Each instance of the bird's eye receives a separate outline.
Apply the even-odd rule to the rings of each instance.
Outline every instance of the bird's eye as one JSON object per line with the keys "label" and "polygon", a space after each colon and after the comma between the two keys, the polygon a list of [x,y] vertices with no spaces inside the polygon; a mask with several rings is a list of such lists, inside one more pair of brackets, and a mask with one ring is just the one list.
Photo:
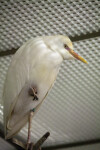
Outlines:
{"label": "bird's eye", "polygon": [[69,47],[65,44],[64,43],[64,48],[68,50],[69,50]]}

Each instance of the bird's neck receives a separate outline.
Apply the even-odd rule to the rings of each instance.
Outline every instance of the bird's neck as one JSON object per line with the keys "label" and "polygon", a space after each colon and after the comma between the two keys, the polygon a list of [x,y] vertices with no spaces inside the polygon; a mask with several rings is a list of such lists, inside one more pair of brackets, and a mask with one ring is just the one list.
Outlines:
{"label": "bird's neck", "polygon": [[45,56],[44,60],[47,65],[48,66],[52,68],[55,68],[60,66],[63,60],[63,59],[59,53],[55,52],[50,52],[44,55],[44,58]]}

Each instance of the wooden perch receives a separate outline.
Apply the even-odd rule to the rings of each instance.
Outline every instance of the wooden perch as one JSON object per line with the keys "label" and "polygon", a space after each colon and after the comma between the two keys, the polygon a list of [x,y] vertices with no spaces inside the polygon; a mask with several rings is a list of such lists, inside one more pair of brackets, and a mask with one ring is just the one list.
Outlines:
{"label": "wooden perch", "polygon": [[[29,150],[39,150],[41,146],[49,136],[50,134],[51,133],[47,132],[34,144],[35,143],[30,143],[30,147]],[[17,140],[18,139],[13,138],[12,141],[12,142],[16,144],[24,149],[26,149],[26,144],[24,144],[24,143]]]}
{"label": "wooden perch", "polygon": [[48,131],[47,133],[46,133],[38,140],[36,144],[32,146],[31,150],[38,150],[44,142],[48,137],[50,134]]}

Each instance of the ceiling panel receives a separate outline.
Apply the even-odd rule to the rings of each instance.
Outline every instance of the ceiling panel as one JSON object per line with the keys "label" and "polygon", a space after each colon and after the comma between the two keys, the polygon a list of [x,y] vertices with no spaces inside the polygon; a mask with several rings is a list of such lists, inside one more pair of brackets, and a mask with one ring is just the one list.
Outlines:
{"label": "ceiling panel", "polygon": [[[100,138],[100,51],[100,45],[99,47],[100,41],[100,37],[96,38],[94,38],[87,40],[76,42],[74,42],[74,50],[76,51],[88,61],[88,65],[78,61],[65,61],[62,65],[58,76],[55,84],[49,95],[46,99],[36,116],[34,117],[32,125],[32,140],[35,141],[41,137],[45,132],[49,131],[51,134],[47,141],[46,140],[45,145],[51,145],[67,143],[79,141],[84,141],[90,139]],[[0,97],[1,103],[0,118],[2,123],[2,108],[3,110],[2,102],[2,98],[3,88],[5,80],[5,76],[12,56],[7,56],[3,57],[0,57]],[[26,139],[27,135],[27,126],[20,131],[19,135]]]}
{"label": "ceiling panel", "polygon": [[29,39],[29,38],[38,36],[42,35],[59,34],[63,34],[72,37],[83,35],[85,35],[89,33],[98,32],[100,28],[100,1],[98,0],[92,1],[94,0],[79,0],[74,0],[76,1],[71,0],[67,1],[68,0],[57,0],[53,1],[47,0],[49,1],[43,0],[37,0],[39,1],[31,0],[32,1],[28,0],[27,1],[23,0],[22,1],[18,0],[14,1],[15,0],[0,0],[0,51],[10,50],[13,49],[17,49],[21,44]]}

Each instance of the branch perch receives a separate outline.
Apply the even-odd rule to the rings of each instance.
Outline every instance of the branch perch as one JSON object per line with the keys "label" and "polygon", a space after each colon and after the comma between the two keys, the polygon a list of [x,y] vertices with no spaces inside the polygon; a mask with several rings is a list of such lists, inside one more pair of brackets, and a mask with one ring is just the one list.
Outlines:
{"label": "branch perch", "polygon": [[48,132],[46,133],[39,139],[35,145],[34,144],[31,150],[38,150],[47,138],[49,137],[50,133]]}

